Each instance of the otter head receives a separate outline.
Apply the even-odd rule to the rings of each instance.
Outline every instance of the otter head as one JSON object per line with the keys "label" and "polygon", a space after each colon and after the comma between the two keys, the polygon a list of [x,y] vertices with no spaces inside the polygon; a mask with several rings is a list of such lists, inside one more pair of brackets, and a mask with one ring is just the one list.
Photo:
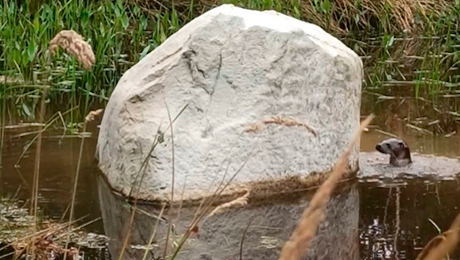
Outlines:
{"label": "otter head", "polygon": [[410,150],[406,143],[403,141],[395,138],[391,138],[383,141],[376,145],[376,150],[384,154],[390,154],[390,164],[394,166],[405,166],[412,163],[410,152]]}

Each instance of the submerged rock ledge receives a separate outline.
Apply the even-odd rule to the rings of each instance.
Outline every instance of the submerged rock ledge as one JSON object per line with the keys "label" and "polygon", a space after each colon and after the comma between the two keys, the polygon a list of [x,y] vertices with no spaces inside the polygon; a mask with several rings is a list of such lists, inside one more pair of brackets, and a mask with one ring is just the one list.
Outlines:
{"label": "submerged rock ledge", "polygon": [[389,156],[376,152],[360,152],[359,165],[360,168],[358,176],[361,179],[410,179],[414,178],[436,180],[449,180],[454,178],[460,174],[460,160],[456,158],[451,158],[442,156],[438,156],[415,153],[411,154],[413,163],[404,167],[397,167],[389,165]]}

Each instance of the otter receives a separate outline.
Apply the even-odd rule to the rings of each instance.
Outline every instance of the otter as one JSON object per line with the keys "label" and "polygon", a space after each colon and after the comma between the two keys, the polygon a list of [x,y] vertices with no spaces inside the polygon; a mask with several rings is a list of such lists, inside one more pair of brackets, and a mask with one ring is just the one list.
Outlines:
{"label": "otter", "polygon": [[410,150],[408,146],[404,141],[394,138],[389,139],[385,140],[380,143],[376,145],[376,150],[384,154],[390,154],[390,164],[394,166],[401,167],[405,166],[412,163],[411,157]]}

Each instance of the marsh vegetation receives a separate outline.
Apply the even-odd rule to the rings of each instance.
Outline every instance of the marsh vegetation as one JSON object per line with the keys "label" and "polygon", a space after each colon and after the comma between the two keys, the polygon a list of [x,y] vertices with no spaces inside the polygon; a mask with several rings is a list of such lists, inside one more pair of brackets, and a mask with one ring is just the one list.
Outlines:
{"label": "marsh vegetation", "polygon": [[[80,122],[91,108],[107,101],[116,84],[124,72],[194,17],[221,3],[230,3],[247,8],[260,10],[273,9],[286,14],[318,25],[344,42],[362,58],[365,65],[364,103],[363,112],[374,111],[378,114],[388,114],[383,120],[395,115],[407,125],[414,126],[434,134],[439,133],[449,134],[457,130],[460,87],[458,73],[460,42],[459,27],[460,3],[456,1],[393,1],[389,0],[375,1],[333,1],[329,0],[307,1],[288,0],[272,1],[173,1],[95,1],[74,0],[70,1],[43,1],[39,4],[32,4],[28,1],[5,1],[0,8],[0,19],[2,26],[0,34],[0,46],[1,100],[5,105],[4,114],[9,123],[20,119],[33,122],[37,120],[37,108],[41,91],[44,86],[50,86],[48,105],[51,111],[69,111],[64,118],[67,125]],[[62,29],[72,29],[82,35],[93,48],[96,62],[92,70],[87,71],[68,55],[62,52],[51,59],[47,53],[50,40]]]}
{"label": "marsh vegetation", "polygon": [[[123,73],[192,19],[219,4],[228,3],[247,8],[261,10],[272,9],[318,25],[341,40],[362,58],[365,69],[365,76],[362,113],[366,115],[372,113],[378,114],[374,122],[384,132],[409,132],[413,135],[430,136],[441,135],[447,138],[455,138],[460,118],[460,79],[458,75],[460,60],[460,1],[332,0],[301,1],[297,0],[224,0],[220,1],[200,0],[183,1],[109,0],[89,1],[85,0],[43,1],[4,1],[0,6],[0,92],[1,136],[0,163],[3,183],[10,178],[11,183],[22,183],[28,191],[18,201],[32,210],[24,218],[33,217],[26,232],[35,234],[29,244],[36,245],[36,241],[44,241],[42,230],[52,230],[54,236],[59,231],[71,229],[71,225],[44,227],[38,217],[41,211],[39,202],[40,162],[43,137],[48,141],[57,139],[56,131],[47,134],[50,129],[61,131],[60,142],[67,137],[77,137],[72,145],[72,162],[65,177],[67,196],[59,205],[65,209],[58,210],[70,224],[76,218],[80,224],[91,223],[94,219],[82,221],[83,202],[78,202],[78,192],[83,189],[79,180],[85,140],[88,136],[85,117],[90,111],[104,106]],[[296,230],[281,254],[281,259],[305,253],[300,249],[308,243],[322,219],[321,215],[337,179],[343,171],[340,161],[335,172],[314,200],[311,207],[306,210],[299,227],[310,227]],[[90,46],[95,59],[89,58],[90,66],[68,48],[50,48],[53,44],[52,39],[63,30],[74,30]],[[29,165],[28,172],[35,172],[19,179],[21,160],[30,156],[32,150],[38,159]],[[200,219],[194,221],[178,243],[171,243],[171,252],[177,252]],[[457,237],[448,237],[452,232],[443,234],[443,242],[456,242]],[[450,212],[450,220],[443,219],[444,227],[437,231],[447,230],[454,214]],[[18,232],[16,237],[26,237],[20,228],[9,227]],[[11,142],[21,144],[21,152],[12,148]],[[11,186],[1,190],[3,194],[14,192]],[[451,229],[458,228],[458,219]],[[70,237],[61,241],[69,243]],[[28,246],[22,243],[22,250]]]}

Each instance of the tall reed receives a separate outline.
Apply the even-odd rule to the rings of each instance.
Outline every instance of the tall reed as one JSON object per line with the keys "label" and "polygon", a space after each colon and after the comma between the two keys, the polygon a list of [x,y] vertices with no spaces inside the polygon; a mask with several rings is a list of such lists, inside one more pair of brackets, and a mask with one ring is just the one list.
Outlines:
{"label": "tall reed", "polygon": [[299,221],[298,225],[292,234],[290,238],[283,247],[279,260],[302,260],[306,253],[311,240],[315,237],[316,230],[325,217],[326,206],[335,187],[338,182],[346,172],[348,168],[349,157],[355,145],[359,142],[361,133],[367,126],[370,123],[374,116],[372,115],[362,122],[360,127],[344,152],[339,158],[333,170],[314,195]]}
{"label": "tall reed", "polygon": [[[76,58],[79,63],[81,63],[84,69],[89,70],[95,65],[96,61],[91,45],[85,41],[81,35],[72,30],[63,30],[56,35],[50,42],[49,50],[53,55],[59,47],[63,48],[67,53]],[[79,154],[76,173],[75,175],[69,217],[69,223],[72,223],[74,214],[74,209],[81,163],[83,153],[84,141],[85,140],[84,135],[82,137]],[[90,112],[85,118],[83,128],[83,133],[86,132],[87,123],[92,121],[98,115],[102,112],[101,108],[100,110]],[[65,249],[67,249],[70,238],[70,230],[69,232]],[[67,257],[67,251],[65,251],[64,258],[65,260]]]}
{"label": "tall reed", "polygon": [[[159,45],[189,20],[188,16],[173,9],[148,10],[125,0],[103,1],[69,0],[71,1],[46,1],[30,14],[30,7],[28,1],[13,1],[0,5],[0,20],[2,25],[0,32],[0,75],[10,73],[12,78],[18,79],[10,93],[22,105],[13,110],[14,115],[30,120],[34,120],[37,91],[29,86],[47,84],[51,86],[48,97],[53,109],[66,110],[80,102],[81,112],[71,121],[78,122],[89,112],[89,105],[106,102],[122,74],[134,64]],[[80,66],[68,55],[58,51],[49,65],[49,56],[45,54],[49,43],[61,29],[80,32],[92,47],[95,57],[86,57],[87,61],[97,60],[91,71],[86,70],[87,62]],[[48,70],[52,71],[50,75],[45,75]],[[61,35],[62,41],[65,35]],[[81,62],[83,57],[78,58]]]}

